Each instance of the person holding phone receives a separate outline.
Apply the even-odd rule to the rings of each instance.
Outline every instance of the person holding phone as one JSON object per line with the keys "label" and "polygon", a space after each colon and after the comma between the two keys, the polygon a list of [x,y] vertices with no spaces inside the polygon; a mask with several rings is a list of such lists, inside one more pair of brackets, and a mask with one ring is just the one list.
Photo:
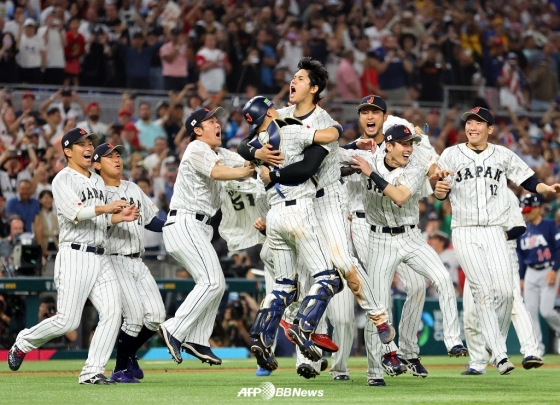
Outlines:
{"label": "person holding phone", "polygon": [[13,35],[9,32],[4,32],[2,35],[2,44],[0,50],[0,74],[3,83],[14,83],[18,82],[17,71],[16,57],[17,51],[16,41]]}

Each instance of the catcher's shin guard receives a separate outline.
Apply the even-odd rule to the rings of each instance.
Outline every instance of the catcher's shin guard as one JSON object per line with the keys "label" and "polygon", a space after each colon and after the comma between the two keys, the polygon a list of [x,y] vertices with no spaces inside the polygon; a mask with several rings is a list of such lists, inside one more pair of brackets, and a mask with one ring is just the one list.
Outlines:
{"label": "catcher's shin guard", "polygon": [[300,329],[305,332],[313,332],[324,313],[329,302],[332,297],[343,289],[344,285],[338,270],[332,269],[317,273],[313,276],[316,281],[311,287],[308,294],[303,300],[294,322],[298,324]]}
{"label": "catcher's shin guard", "polygon": [[282,315],[287,306],[297,299],[298,291],[298,281],[297,277],[293,280],[287,279],[275,280],[275,289],[278,284],[285,286],[284,290],[274,290],[264,298],[261,304],[261,308],[258,312],[250,332],[250,335],[253,340],[260,340],[267,348],[273,344]]}

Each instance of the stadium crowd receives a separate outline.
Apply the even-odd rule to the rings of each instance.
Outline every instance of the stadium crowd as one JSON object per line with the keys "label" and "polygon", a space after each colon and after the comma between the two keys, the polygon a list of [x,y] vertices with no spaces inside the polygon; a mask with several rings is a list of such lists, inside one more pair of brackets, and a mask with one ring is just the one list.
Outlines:
{"label": "stadium crowd", "polygon": [[[65,166],[60,140],[65,131],[77,126],[101,135],[101,141],[125,145],[126,178],[138,183],[157,205],[162,219],[166,217],[181,157],[190,140],[181,131],[184,118],[198,106],[224,106],[229,111],[222,125],[223,146],[234,149],[249,131],[240,108],[246,100],[258,94],[270,94],[278,106],[286,103],[290,81],[302,56],[310,56],[322,62],[330,73],[330,82],[321,105],[345,127],[340,143],[350,142],[360,135],[356,117],[344,116],[341,103],[354,105],[366,94],[378,94],[386,100],[391,114],[396,114],[425,129],[438,153],[448,146],[467,141],[459,112],[476,105],[489,107],[496,115],[496,128],[489,141],[515,150],[547,184],[560,181],[560,100],[557,93],[560,74],[560,1],[408,1],[386,0],[338,1],[255,0],[195,1],[144,0],[130,1],[7,0],[0,3],[0,27],[2,34],[0,53],[0,80],[5,86],[0,92],[0,236],[1,277],[17,275],[11,257],[14,246],[25,237],[34,238],[43,264],[56,255],[58,230],[50,184],[54,175]],[[449,200],[441,202],[430,197],[421,201],[420,227],[451,272],[460,296],[463,278],[449,240],[451,212]],[[229,251],[217,231],[219,216],[212,221],[216,229],[214,244],[227,269],[227,276],[245,277],[251,267],[262,268],[258,254]],[[118,113],[109,117],[103,110],[103,97],[86,104],[80,97],[80,89],[93,87],[125,88]],[[40,104],[35,91],[26,91],[16,98],[11,91],[21,83],[60,87]],[[229,339],[232,312],[237,326],[241,303],[228,305],[226,323],[217,325],[216,345]],[[161,254],[162,236],[146,230],[146,250],[153,255]],[[169,92],[155,107],[141,98],[143,89]],[[544,214],[560,223],[560,198],[547,201]],[[443,108],[444,86],[462,86],[457,94]],[[246,297],[241,314],[254,313],[253,303]],[[230,337],[243,345],[243,334]],[[40,275],[40,269],[32,268],[29,274]],[[402,287],[397,279],[394,286],[397,293]],[[177,278],[187,273],[178,269]],[[2,312],[0,326],[7,316]]]}

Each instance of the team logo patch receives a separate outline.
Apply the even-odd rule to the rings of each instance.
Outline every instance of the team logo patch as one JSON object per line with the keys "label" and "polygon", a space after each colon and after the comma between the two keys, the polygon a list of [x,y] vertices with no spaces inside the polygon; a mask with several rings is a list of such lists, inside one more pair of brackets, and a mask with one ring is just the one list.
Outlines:
{"label": "team logo patch", "polygon": [[203,109],[207,112],[211,111],[209,109],[205,108]]}
{"label": "team logo patch", "polygon": [[251,123],[253,120],[249,113],[246,113],[246,119],[248,123]]}
{"label": "team logo patch", "polygon": [[110,143],[107,144],[109,148],[113,148],[114,146]]}
{"label": "team logo patch", "polygon": [[87,134],[87,132],[82,128],[80,128],[80,134],[85,135],[83,134]]}
{"label": "team logo patch", "polygon": [[374,100],[375,96],[370,96],[372,97],[368,98],[366,102],[370,104],[372,104]]}
{"label": "team logo patch", "polygon": [[472,109],[471,112],[475,114],[479,112],[480,108],[481,107],[476,107]]}
{"label": "team logo patch", "polygon": [[410,130],[406,127],[404,127],[404,132],[406,133],[410,133]]}

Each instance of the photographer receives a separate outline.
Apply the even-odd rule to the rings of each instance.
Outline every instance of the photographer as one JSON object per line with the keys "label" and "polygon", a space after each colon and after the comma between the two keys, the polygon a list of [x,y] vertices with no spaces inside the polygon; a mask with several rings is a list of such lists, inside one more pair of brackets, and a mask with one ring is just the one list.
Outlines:
{"label": "photographer", "polygon": [[228,338],[230,347],[250,347],[252,343],[248,331],[250,330],[251,326],[247,319],[245,309],[241,299],[237,299],[229,302],[226,308],[223,321],[222,326],[225,331],[225,334]]}
{"label": "photographer", "polygon": [[[51,340],[47,343],[42,346],[42,348],[55,349],[67,348],[69,349],[76,346],[71,344],[76,342],[78,338],[78,333],[76,329],[67,333],[57,338]],[[55,299],[51,296],[48,296],[41,299],[38,316],[40,322],[55,315],[57,311]]]}
{"label": "photographer", "polygon": [[11,317],[6,314],[9,312],[7,304],[6,297],[4,294],[0,294],[0,349],[9,349],[15,341],[15,335],[11,333],[10,329]]}

